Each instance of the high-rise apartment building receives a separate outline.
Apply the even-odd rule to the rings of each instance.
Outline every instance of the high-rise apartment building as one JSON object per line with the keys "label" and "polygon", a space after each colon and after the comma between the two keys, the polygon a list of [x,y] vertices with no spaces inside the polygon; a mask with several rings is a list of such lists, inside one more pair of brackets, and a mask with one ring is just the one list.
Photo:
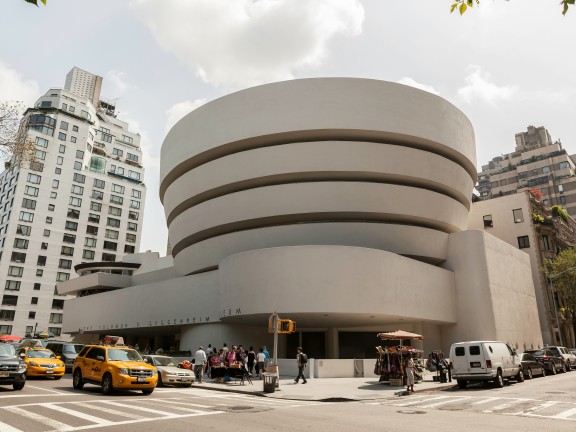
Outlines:
{"label": "high-rise apartment building", "polygon": [[24,335],[35,331],[46,330],[60,336],[64,302],[68,297],[57,294],[56,283],[73,278],[75,265],[85,262],[116,261],[125,255],[139,250],[145,196],[140,135],[130,131],[128,123],[115,118],[113,105],[93,103],[93,97],[99,95],[100,85],[95,79],[94,90],[75,92],[75,82],[82,73],[95,76],[75,68],[67,76],[67,88],[70,80],[72,90],[51,89],[27,110],[29,137],[36,143],[36,161],[24,166],[6,170],[0,176],[0,273],[2,277],[3,290],[0,311],[0,334]]}
{"label": "high-rise apartment building", "polygon": [[64,89],[68,90],[76,95],[86,97],[91,101],[94,106],[98,106],[99,102],[102,83],[102,77],[93,74],[76,67],[75,67],[67,74]]}
{"label": "high-rise apartment building", "polygon": [[560,141],[553,141],[548,132],[544,127],[529,126],[526,132],[516,134],[516,147],[514,152],[495,157],[486,165],[482,166],[482,170],[478,175],[478,183],[476,188],[482,200],[522,192],[528,188],[541,191],[542,201],[545,206],[559,205],[565,208],[571,216],[576,217],[576,166],[569,154],[563,149]]}

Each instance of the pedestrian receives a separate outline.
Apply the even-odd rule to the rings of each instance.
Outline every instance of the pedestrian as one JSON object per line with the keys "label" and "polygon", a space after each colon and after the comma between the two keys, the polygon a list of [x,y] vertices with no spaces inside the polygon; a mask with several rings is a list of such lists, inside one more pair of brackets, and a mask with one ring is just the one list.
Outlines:
{"label": "pedestrian", "polygon": [[413,358],[411,353],[408,353],[406,357],[405,364],[405,368],[407,379],[407,392],[414,392],[414,368],[415,366]]}
{"label": "pedestrian", "polygon": [[151,350],[149,343],[148,345],[147,343],[144,349],[144,354],[146,355],[150,354]]}
{"label": "pedestrian", "polygon": [[223,347],[222,349],[224,353],[226,356],[229,350],[228,346],[227,348],[227,343],[225,343],[224,342]]}
{"label": "pedestrian", "polygon": [[265,367],[266,357],[263,351],[263,348],[259,348],[259,352],[256,356],[257,366],[257,373],[259,374],[259,378],[262,379],[262,374],[265,370]]}
{"label": "pedestrian", "polygon": [[307,358],[306,354],[304,354],[301,347],[297,347],[297,352],[296,359],[298,367],[298,374],[296,378],[294,380],[296,384],[299,382],[300,376],[304,382],[301,383],[306,384],[307,382],[303,372],[305,367],[306,367],[307,362]]}
{"label": "pedestrian", "polygon": [[270,356],[266,346],[263,346],[263,354],[264,352],[266,359],[265,364],[267,367],[270,363],[269,358],[270,360]]}
{"label": "pedestrian", "polygon": [[204,351],[202,346],[195,352],[194,359],[194,371],[196,378],[199,383],[203,383],[203,371],[207,361],[206,354]]}
{"label": "pedestrian", "polygon": [[255,363],[256,357],[253,346],[250,346],[247,355],[247,363],[248,371],[252,376]]}
{"label": "pedestrian", "polygon": [[139,344],[137,343],[136,342],[134,349],[139,352],[140,350]]}

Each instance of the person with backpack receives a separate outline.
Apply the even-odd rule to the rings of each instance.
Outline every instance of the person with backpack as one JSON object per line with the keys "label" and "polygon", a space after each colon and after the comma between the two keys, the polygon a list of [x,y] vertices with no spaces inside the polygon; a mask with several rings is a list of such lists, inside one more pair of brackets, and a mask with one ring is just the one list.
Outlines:
{"label": "person with backpack", "polygon": [[296,378],[294,380],[296,384],[299,382],[300,377],[301,377],[303,381],[302,383],[306,385],[307,381],[304,375],[303,371],[307,364],[308,360],[307,355],[303,352],[301,347],[297,347],[297,354],[296,359],[298,367],[298,374]]}

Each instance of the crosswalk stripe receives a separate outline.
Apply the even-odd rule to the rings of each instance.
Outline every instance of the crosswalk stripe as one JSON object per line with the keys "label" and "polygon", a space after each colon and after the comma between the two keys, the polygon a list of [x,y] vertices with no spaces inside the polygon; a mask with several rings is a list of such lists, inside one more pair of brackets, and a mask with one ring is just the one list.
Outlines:
{"label": "crosswalk stripe", "polygon": [[4,407],[4,409],[13,413],[42,423],[49,426],[55,430],[60,431],[69,430],[70,426],[45,416],[25,410],[21,408],[15,407]]}
{"label": "crosswalk stripe", "polygon": [[196,409],[193,409],[189,407],[177,406],[172,406],[175,404],[171,401],[164,401],[161,399],[156,399],[158,400],[150,401],[142,401],[143,405],[149,404],[153,404],[155,405],[159,403],[170,404],[170,406],[169,406],[172,410],[189,412],[190,413],[202,413],[206,411],[204,411]]}
{"label": "crosswalk stripe", "polygon": [[72,404],[85,408],[110,414],[124,417],[137,420],[145,418],[145,417],[135,414],[130,413],[123,411],[115,410],[111,408],[98,406],[94,404],[90,403],[80,402],[69,402]]}
{"label": "crosswalk stripe", "polygon": [[146,407],[142,407],[134,405],[127,404],[111,401],[101,401],[101,403],[107,404],[120,407],[128,408],[136,410],[144,411],[149,413],[156,414],[163,416],[170,416],[174,415],[173,413],[164,411],[157,410],[150,408]]}
{"label": "crosswalk stripe", "polygon": [[575,414],[576,414],[576,408],[573,408],[552,416],[549,417],[553,418],[560,419],[565,419]]}
{"label": "crosswalk stripe", "polygon": [[174,404],[178,404],[200,408],[211,408],[211,406],[198,404],[194,404],[180,400],[182,399],[174,400],[174,398],[167,398],[165,399],[156,399],[159,401],[169,401],[169,402]]}
{"label": "crosswalk stripe", "polygon": [[396,403],[392,403],[392,405],[401,407],[405,407],[413,405],[416,405],[420,403],[430,401],[444,399],[449,398],[449,396],[440,396],[438,397],[429,398],[425,400],[409,401],[411,402],[409,402],[397,404]]}
{"label": "crosswalk stripe", "polygon": [[471,397],[465,396],[459,396],[459,397],[448,400],[438,402],[430,404],[420,406],[420,408],[432,408],[443,405],[455,402],[459,402],[464,400],[471,399]]}
{"label": "crosswalk stripe", "polygon": [[489,413],[506,409],[514,405],[525,402],[529,402],[533,400],[527,399],[514,399],[516,400],[511,400],[511,401],[491,408],[483,411],[483,412],[488,413]]}
{"label": "crosswalk stripe", "polygon": [[498,400],[503,399],[500,397],[491,397],[475,402],[474,402],[470,405],[478,405],[485,404]]}
{"label": "crosswalk stripe", "polygon": [[48,403],[43,403],[38,405],[40,406],[54,410],[60,413],[68,414],[68,415],[80,418],[87,421],[104,426],[112,425],[114,422],[101,418],[67,408],[61,405],[57,405]]}
{"label": "crosswalk stripe", "polygon": [[23,432],[22,430],[15,428],[5,423],[1,422],[0,423],[0,431],[5,432]]}

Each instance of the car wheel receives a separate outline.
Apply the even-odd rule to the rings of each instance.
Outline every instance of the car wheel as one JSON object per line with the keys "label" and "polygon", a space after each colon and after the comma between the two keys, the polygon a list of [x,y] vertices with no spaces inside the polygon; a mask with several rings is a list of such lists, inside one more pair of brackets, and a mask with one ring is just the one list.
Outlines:
{"label": "car wheel", "polygon": [[526,378],[530,380],[533,379],[533,374],[531,368],[528,368],[526,376]]}
{"label": "car wheel", "polygon": [[567,371],[566,366],[563,362],[561,370],[562,373],[566,373]]}
{"label": "car wheel", "polygon": [[552,366],[552,371],[551,369],[552,375],[556,375],[557,373],[556,366],[554,363]]}
{"label": "car wheel", "polygon": [[190,384],[186,384],[185,387],[187,388],[191,388],[192,387],[192,383],[188,383]]}
{"label": "car wheel", "polygon": [[76,369],[73,374],[73,388],[79,390],[83,388],[84,384],[82,377],[82,373],[81,373],[80,369]]}
{"label": "car wheel", "polygon": [[458,387],[462,389],[465,389],[467,386],[467,381],[465,380],[459,380],[461,379],[457,380]]}
{"label": "car wheel", "polygon": [[571,363],[569,362],[567,362],[566,365],[566,369],[567,371],[571,371],[572,369]]}
{"label": "car wheel", "polygon": [[143,389],[142,392],[144,395],[149,395],[153,393],[154,389],[153,388],[151,389]]}
{"label": "car wheel", "polygon": [[524,374],[521,368],[516,376],[516,381],[520,383],[523,382],[524,382]]}
{"label": "car wheel", "polygon": [[494,381],[495,386],[498,388],[503,388],[504,386],[504,382],[502,374],[502,371],[499,370],[497,373],[497,376],[495,380]]}
{"label": "car wheel", "polygon": [[112,376],[108,373],[104,375],[104,376],[101,383],[102,389],[101,388],[102,394],[108,395],[111,394],[113,390],[113,387]]}
{"label": "car wheel", "polygon": [[25,385],[25,381],[21,381],[13,384],[13,389],[17,391],[21,390],[23,389]]}

